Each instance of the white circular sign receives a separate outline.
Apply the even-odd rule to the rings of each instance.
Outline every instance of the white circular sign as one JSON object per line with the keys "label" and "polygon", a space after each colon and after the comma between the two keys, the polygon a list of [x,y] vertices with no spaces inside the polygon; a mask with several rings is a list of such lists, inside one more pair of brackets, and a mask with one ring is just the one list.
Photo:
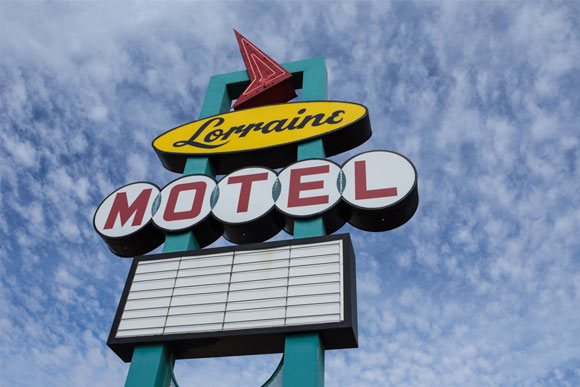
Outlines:
{"label": "white circular sign", "polygon": [[151,209],[154,201],[160,191],[158,187],[150,183],[142,182],[127,185],[118,189],[108,196],[101,204],[96,212],[93,220],[95,229],[104,237],[113,238],[122,238],[138,231],[148,224],[151,219]]}
{"label": "white circular sign", "polygon": [[188,175],[173,181],[163,188],[160,193],[153,206],[153,222],[161,229],[172,232],[185,230],[192,227],[205,219],[211,213],[210,197],[216,185],[216,181],[206,175]]}
{"label": "white circular sign", "polygon": [[238,170],[224,177],[218,184],[219,196],[215,205],[212,210],[215,217],[222,222],[231,223],[246,223],[257,219],[269,212],[274,206],[274,200],[272,194],[272,188],[276,181],[277,177],[274,171],[264,168],[253,167]]}
{"label": "white circular sign", "polygon": [[318,215],[332,207],[340,200],[340,193],[337,187],[337,179],[340,172],[340,167],[336,164],[330,161],[322,159],[309,159],[292,164],[280,172],[278,177],[280,185],[280,194],[276,201],[276,206],[284,213],[291,216],[302,217],[306,217]]}
{"label": "white circular sign", "polygon": [[346,182],[342,196],[347,203],[354,206],[367,209],[377,209],[393,205],[403,199],[416,186],[417,175],[414,167],[408,159],[396,153],[387,151],[372,151],[357,155],[346,162],[342,168]]}

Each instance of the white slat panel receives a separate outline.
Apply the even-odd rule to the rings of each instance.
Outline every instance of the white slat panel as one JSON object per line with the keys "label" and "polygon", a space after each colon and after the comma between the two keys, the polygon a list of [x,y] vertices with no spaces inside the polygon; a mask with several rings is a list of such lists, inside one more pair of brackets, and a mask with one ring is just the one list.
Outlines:
{"label": "white slat panel", "polygon": [[232,265],[233,253],[227,253],[229,254],[206,255],[198,257],[184,257],[181,262],[180,269],[186,269],[206,267],[215,266],[228,265]]}
{"label": "white slat panel", "polygon": [[125,310],[131,310],[142,309],[153,308],[168,307],[170,303],[171,297],[167,297],[165,298],[144,299],[134,300],[128,300],[125,306]]}
{"label": "white slat panel", "polygon": [[128,295],[128,300],[135,299],[155,298],[164,297],[170,297],[174,289],[168,288],[166,289],[149,290],[139,291],[130,291]]}
{"label": "white slat panel", "polygon": [[163,328],[147,328],[145,329],[138,329],[122,330],[118,330],[116,337],[132,337],[139,336],[154,335],[158,335],[163,333]]}
{"label": "white slat panel", "polygon": [[137,310],[125,310],[122,316],[123,319],[136,318],[151,317],[155,317],[166,316],[168,311],[167,307],[162,308],[143,309]]}
{"label": "white slat panel", "polygon": [[134,277],[133,282],[147,281],[151,280],[164,279],[173,279],[175,278],[177,274],[177,270],[173,270],[175,271],[168,271],[156,272],[136,274]]}
{"label": "white slat panel", "polygon": [[310,265],[306,266],[290,267],[290,277],[300,276],[307,275],[312,275],[332,273],[340,273],[340,267],[339,263],[326,263],[328,264]]}
{"label": "white slat panel", "polygon": [[300,317],[321,315],[332,314],[340,314],[340,305],[338,302],[336,303],[318,304],[310,305],[288,306],[286,315],[288,318],[293,317]]}
{"label": "white slat panel", "polygon": [[273,261],[281,259],[288,259],[290,256],[290,247],[281,247],[283,248],[269,249],[256,251],[252,251],[236,252],[234,260],[234,264],[238,264],[254,262],[258,262]]}
{"label": "white slat panel", "polygon": [[166,325],[169,326],[195,325],[204,324],[212,324],[221,323],[224,317],[224,313],[204,313],[202,314],[180,315],[168,316]]}
{"label": "white slat panel", "polygon": [[171,306],[193,305],[204,304],[209,304],[226,303],[227,293],[223,292],[223,293],[197,294],[192,295],[174,296],[171,301]]}
{"label": "white slat panel", "polygon": [[340,240],[298,247],[287,247],[264,250],[174,258],[167,260],[141,261],[138,265],[118,330],[117,337],[228,330],[303,324],[313,324],[340,321],[343,313],[342,296],[342,245]]}
{"label": "white slat panel", "polygon": [[175,279],[166,279],[162,280],[155,280],[151,281],[133,282],[131,287],[131,291],[147,290],[160,289],[169,288],[173,288],[175,283]]}
{"label": "white slat panel", "polygon": [[227,292],[228,288],[227,282],[222,284],[204,285],[198,286],[180,287],[176,287],[173,294],[174,296],[179,295],[197,294],[210,293],[223,292]]}
{"label": "white slat panel", "polygon": [[314,304],[321,303],[336,302],[340,302],[340,293],[329,293],[331,294],[314,295],[302,296],[288,297],[287,302],[287,306],[295,305]]}
{"label": "white slat panel", "polygon": [[139,265],[144,265],[142,266],[150,265],[154,265],[161,262],[177,262],[181,261],[181,257],[178,257],[174,258],[167,258],[155,260],[143,260],[139,262]]}
{"label": "white slat panel", "polygon": [[291,258],[308,257],[320,255],[335,254],[341,254],[340,241],[335,241],[333,242],[328,242],[317,244],[311,244],[304,246],[293,246],[291,249]]}
{"label": "white slat panel", "polygon": [[136,274],[156,272],[177,270],[179,265],[179,260],[173,259],[171,260],[167,260],[145,261],[140,261],[138,265],[136,270]]}
{"label": "white slat panel", "polygon": [[319,294],[336,293],[340,293],[340,284],[338,283],[315,284],[309,285],[303,285],[289,286],[288,291],[288,296],[298,296]]}
{"label": "white slat panel", "polygon": [[259,290],[249,290],[230,292],[229,297],[230,302],[236,301],[240,301],[262,299],[275,298],[286,297],[287,289],[286,287],[282,287],[278,288],[275,288]]}
{"label": "white slat panel", "polygon": [[289,265],[289,259],[282,259],[280,260],[249,263],[239,264],[234,264],[233,268],[233,272],[241,272],[259,270],[267,270],[277,268],[287,268]]}
{"label": "white slat panel", "polygon": [[279,298],[277,299],[258,300],[250,301],[228,302],[227,309],[228,311],[233,310],[242,310],[259,308],[270,307],[282,307],[286,306],[286,298]]}
{"label": "white slat panel", "polygon": [[233,282],[256,281],[260,280],[260,281],[272,279],[277,279],[281,278],[286,279],[288,276],[288,269],[286,266],[285,268],[273,269],[259,270],[255,271],[233,272],[231,280]]}
{"label": "white slat panel", "polygon": [[248,310],[226,311],[225,322],[251,321],[281,318],[284,318],[286,309],[285,307],[280,307],[276,308],[268,308],[260,309]]}
{"label": "white slat panel", "polygon": [[222,327],[221,322],[216,324],[206,324],[198,325],[176,326],[172,327],[166,326],[164,332],[166,334],[173,334],[193,332],[203,332],[216,331],[220,331]]}
{"label": "white slat panel", "polygon": [[179,278],[190,276],[195,276],[215,274],[221,274],[225,273],[229,274],[231,271],[231,265],[224,265],[220,266],[202,267],[190,269],[180,269],[178,275]]}
{"label": "white slat panel", "polygon": [[226,304],[225,303],[212,304],[190,305],[177,306],[173,306],[169,308],[169,315],[190,314],[199,313],[220,312],[224,312]]}
{"label": "white slat panel", "polygon": [[219,274],[215,275],[210,275],[202,277],[182,277],[184,278],[178,277],[176,280],[176,287],[189,286],[203,285],[223,283],[228,283],[230,278],[230,274]]}
{"label": "white slat panel", "polygon": [[289,280],[289,285],[312,284],[317,284],[329,282],[340,282],[340,275],[338,272],[333,274],[329,274],[313,275],[305,276],[291,277]]}
{"label": "white slat panel", "polygon": [[165,316],[161,317],[140,318],[132,319],[121,319],[119,326],[119,330],[130,329],[136,329],[151,328],[162,327],[164,326],[166,317]]}
{"label": "white slat panel", "polygon": [[298,266],[315,264],[330,263],[338,263],[341,257],[337,254],[334,255],[325,255],[308,257],[294,258],[290,259],[290,266]]}
{"label": "white slat panel", "polygon": [[269,327],[284,326],[285,320],[283,319],[275,319],[271,320],[254,321],[240,322],[230,322],[224,324],[224,330],[229,330],[255,328]]}
{"label": "white slat panel", "polygon": [[288,282],[288,278],[284,278],[280,279],[275,279],[258,281],[248,282],[232,282],[230,286],[230,291],[244,290],[249,289],[268,288],[275,287],[286,286]]}

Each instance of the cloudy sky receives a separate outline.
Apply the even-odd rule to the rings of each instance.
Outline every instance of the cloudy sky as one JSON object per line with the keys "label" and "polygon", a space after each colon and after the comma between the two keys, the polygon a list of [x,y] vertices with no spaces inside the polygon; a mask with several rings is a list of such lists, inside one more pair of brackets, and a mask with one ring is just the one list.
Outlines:
{"label": "cloudy sky", "polygon": [[[326,2],[314,3],[292,2],[14,2],[2,0],[0,7],[0,284],[0,383],[15,386],[122,386],[129,368],[105,344],[131,261],[111,255],[90,224],[96,207],[113,189],[138,180],[150,181],[161,187],[179,176],[163,169],[150,144],[158,134],[198,117],[209,76],[244,69],[233,27],[281,63],[324,55],[329,73],[329,99],[357,102],[368,106],[374,136],[363,146],[332,159],[338,162],[365,150],[386,149],[402,153],[413,161],[419,173],[419,210],[408,224],[386,233],[365,233],[346,226],[339,231],[352,233],[357,259],[360,349],[326,352],[326,386],[464,386],[469,385],[580,386],[580,92],[580,3],[576,2]],[[259,386],[275,370],[280,354],[231,358],[177,361],[175,371],[181,386]]]}

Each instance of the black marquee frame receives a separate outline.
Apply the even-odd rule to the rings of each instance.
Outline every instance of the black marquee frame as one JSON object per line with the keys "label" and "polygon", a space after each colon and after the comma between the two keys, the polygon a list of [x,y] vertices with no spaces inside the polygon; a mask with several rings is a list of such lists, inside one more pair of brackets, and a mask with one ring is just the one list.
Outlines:
{"label": "black marquee frame", "polygon": [[[134,346],[148,344],[163,344],[171,348],[177,360],[178,359],[232,356],[277,353],[284,352],[285,337],[290,334],[311,333],[318,333],[326,349],[358,348],[357,298],[356,293],[356,261],[351,239],[349,234],[334,235],[261,243],[149,255],[134,258],[107,342],[108,346],[125,362],[131,362]],[[116,335],[138,263],[142,261],[187,256],[205,255],[237,251],[258,250],[325,242],[343,240],[344,320],[340,322],[297,325],[293,326],[190,333],[116,338]]]}

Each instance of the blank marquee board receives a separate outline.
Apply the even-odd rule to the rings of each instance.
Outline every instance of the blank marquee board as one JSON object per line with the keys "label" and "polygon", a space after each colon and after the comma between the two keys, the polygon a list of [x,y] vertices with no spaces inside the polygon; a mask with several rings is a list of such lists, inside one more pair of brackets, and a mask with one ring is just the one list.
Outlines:
{"label": "blank marquee board", "polygon": [[284,336],[289,333],[320,332],[326,349],[357,348],[355,258],[349,234],[329,236],[144,256],[134,259],[107,344],[125,361],[130,361],[134,345],[149,343],[164,343],[172,347],[177,358],[192,358],[284,352]]}

